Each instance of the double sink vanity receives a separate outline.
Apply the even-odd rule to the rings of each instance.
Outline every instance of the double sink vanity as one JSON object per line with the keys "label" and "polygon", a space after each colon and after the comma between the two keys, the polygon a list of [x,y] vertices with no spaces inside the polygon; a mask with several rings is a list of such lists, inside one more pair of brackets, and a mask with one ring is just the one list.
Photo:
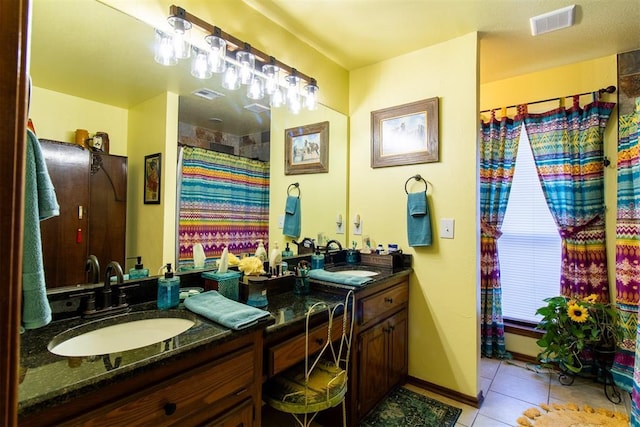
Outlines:
{"label": "double sink vanity", "polygon": [[[348,290],[355,290],[356,323],[353,334],[347,402],[349,424],[355,426],[391,388],[405,380],[407,373],[408,306],[410,263],[409,256],[405,266],[394,268],[366,265],[349,266],[352,271],[372,271],[371,281],[361,286],[350,286],[311,279],[309,295],[296,295],[293,291],[293,276],[285,276],[269,295],[267,309],[271,315],[253,326],[239,330],[232,330],[180,307],[172,310],[156,310],[154,301],[132,304],[130,313],[90,321],[77,316],[55,321],[43,328],[25,332],[21,338],[21,353],[19,399],[20,425],[174,425],[259,426],[261,421],[261,388],[264,381],[304,359],[305,349],[304,322],[308,309],[319,301],[330,307],[342,302]],[[312,318],[311,342],[321,342],[326,310],[320,310]],[[204,285],[200,271],[181,274],[182,281],[190,286]],[[147,279],[149,288],[156,279]]]}

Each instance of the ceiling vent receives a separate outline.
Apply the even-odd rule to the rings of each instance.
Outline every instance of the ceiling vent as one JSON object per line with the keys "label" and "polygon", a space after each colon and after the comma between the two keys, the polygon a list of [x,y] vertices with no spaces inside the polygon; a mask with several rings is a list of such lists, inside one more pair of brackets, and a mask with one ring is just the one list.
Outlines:
{"label": "ceiling vent", "polygon": [[575,5],[572,5],[530,18],[531,34],[535,36],[572,26],[574,23]]}
{"label": "ceiling vent", "polygon": [[257,114],[269,111],[269,107],[256,103],[251,103],[253,104],[245,105],[244,108],[246,109]]}
{"label": "ceiling vent", "polygon": [[209,100],[212,100],[216,98],[225,96],[224,94],[207,88],[202,88],[192,92],[193,95]]}

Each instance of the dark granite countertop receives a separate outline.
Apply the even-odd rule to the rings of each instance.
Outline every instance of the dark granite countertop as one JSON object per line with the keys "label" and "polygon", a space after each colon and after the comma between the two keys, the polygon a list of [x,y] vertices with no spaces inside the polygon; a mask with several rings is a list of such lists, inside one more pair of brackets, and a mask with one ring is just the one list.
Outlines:
{"label": "dark granite countertop", "polygon": [[[309,295],[296,295],[290,290],[269,297],[269,304],[265,309],[271,313],[270,318],[242,331],[234,331],[184,309],[181,304],[179,308],[162,312],[156,309],[155,302],[135,305],[127,315],[130,321],[153,317],[171,316],[189,318],[196,323],[184,332],[170,339],[143,347],[111,354],[87,357],[68,357],[55,355],[48,350],[47,346],[54,337],[72,328],[88,324],[89,320],[77,318],[55,321],[43,328],[27,331],[21,335],[19,402],[19,415],[25,415],[82,395],[84,391],[98,388],[117,380],[124,375],[130,376],[155,364],[169,363],[177,357],[187,357],[189,352],[206,345],[233,339],[262,327],[267,334],[282,331],[286,328],[303,322],[307,311],[314,303],[321,302],[331,307],[345,300],[343,293],[327,292],[326,288],[350,290],[359,288],[311,280],[311,289]],[[326,270],[363,269],[380,272],[365,287],[369,288],[393,276],[410,274],[411,268],[395,271],[367,266],[338,266]],[[116,322],[120,315],[93,321],[97,328]]]}

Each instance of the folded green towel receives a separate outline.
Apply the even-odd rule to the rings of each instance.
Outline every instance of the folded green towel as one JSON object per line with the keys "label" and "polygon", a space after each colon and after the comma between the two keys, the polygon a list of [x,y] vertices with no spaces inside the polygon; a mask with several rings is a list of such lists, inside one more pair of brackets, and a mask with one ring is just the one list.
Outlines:
{"label": "folded green towel", "polygon": [[314,269],[309,271],[309,277],[316,280],[353,286],[361,286],[370,282],[374,280],[370,277],[366,277],[350,275],[349,276],[348,271],[342,272],[332,272],[320,269]]}
{"label": "folded green towel", "polygon": [[223,296],[216,291],[208,291],[203,293],[189,297],[184,302],[185,307],[190,310],[226,327],[237,330],[249,327],[258,323],[258,321],[270,316],[269,312],[234,301]]}

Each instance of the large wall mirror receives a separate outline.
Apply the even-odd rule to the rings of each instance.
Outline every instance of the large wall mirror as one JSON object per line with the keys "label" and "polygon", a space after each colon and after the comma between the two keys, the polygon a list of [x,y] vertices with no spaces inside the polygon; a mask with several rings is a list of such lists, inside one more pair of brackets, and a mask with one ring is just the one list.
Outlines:
{"label": "large wall mirror", "polygon": [[[311,116],[302,115],[293,117],[286,111],[252,110],[244,107],[256,103],[268,106],[268,101],[250,101],[241,91],[228,93],[220,84],[218,75],[209,80],[198,80],[190,75],[190,64],[186,61],[174,67],[163,67],[153,61],[153,28],[127,14],[94,0],[78,1],[33,0],[33,10],[30,71],[33,82],[31,114],[39,138],[73,143],[77,128],[87,128],[90,132],[103,131],[109,133],[111,152],[123,156],[131,156],[130,147],[137,142],[128,140],[127,129],[128,112],[134,107],[167,91],[179,95],[179,128],[199,127],[235,135],[262,134],[269,138],[271,170],[270,241],[277,241],[282,249],[287,241],[278,227],[278,217],[284,209],[287,184],[298,181],[308,199],[302,203],[303,237],[337,239],[344,245],[344,235],[335,235],[335,220],[337,213],[346,217],[347,155],[347,116],[321,105]],[[325,121],[331,122],[329,172],[295,177],[284,175],[284,129]],[[107,106],[108,113],[101,116],[100,107],[88,118],[80,105],[93,102]],[[223,95],[211,100],[197,95],[205,87]],[[129,157],[129,176],[142,173],[139,167],[131,167],[143,160]],[[81,100],[77,103],[56,103],[62,97]],[[127,229],[127,248],[138,246],[130,244],[133,234]],[[142,199],[129,198],[128,204],[142,205]],[[126,270],[135,264],[135,260],[128,260],[122,267]],[[52,286],[78,285],[72,281],[68,283],[51,283]],[[149,265],[152,276],[159,266]],[[126,253],[127,258],[145,254]],[[110,260],[99,260],[103,266]]]}

